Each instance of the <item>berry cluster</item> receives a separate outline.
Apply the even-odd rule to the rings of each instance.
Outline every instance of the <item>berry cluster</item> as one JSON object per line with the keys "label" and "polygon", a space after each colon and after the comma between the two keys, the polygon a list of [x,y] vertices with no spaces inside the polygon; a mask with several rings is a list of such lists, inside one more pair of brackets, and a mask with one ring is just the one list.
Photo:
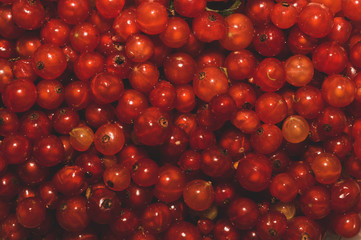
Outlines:
{"label": "berry cluster", "polygon": [[361,55],[361,0],[112,0],[0,0],[0,239],[13,240],[83,240],[300,240],[321,240],[327,230],[347,238],[355,236],[361,228]]}

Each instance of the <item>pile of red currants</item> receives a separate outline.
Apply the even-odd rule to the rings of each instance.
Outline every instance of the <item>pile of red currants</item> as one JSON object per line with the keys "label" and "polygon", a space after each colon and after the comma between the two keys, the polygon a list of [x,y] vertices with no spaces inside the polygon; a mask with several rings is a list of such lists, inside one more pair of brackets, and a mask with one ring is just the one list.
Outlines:
{"label": "pile of red currants", "polygon": [[358,234],[361,226],[361,53],[361,1],[356,0],[66,0],[0,0],[0,239],[7,240],[155,240],[321,240],[327,230],[348,239]]}

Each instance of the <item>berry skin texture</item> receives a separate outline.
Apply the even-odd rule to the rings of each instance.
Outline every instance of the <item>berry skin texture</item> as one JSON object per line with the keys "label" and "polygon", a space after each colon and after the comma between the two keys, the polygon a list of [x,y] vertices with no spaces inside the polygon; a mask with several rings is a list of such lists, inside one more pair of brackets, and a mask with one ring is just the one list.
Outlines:
{"label": "berry skin texture", "polygon": [[238,164],[237,171],[236,175],[238,180],[242,187],[249,191],[256,192],[262,191],[267,188],[270,182],[272,169],[270,161],[268,160],[266,156],[259,154],[250,153],[245,156]]}
{"label": "berry skin texture", "polygon": [[37,99],[37,92],[35,86],[33,82],[26,79],[18,79],[8,84],[2,96],[2,100],[4,104],[7,108],[13,112],[24,112],[30,109],[35,103]]}
{"label": "berry skin texture", "polygon": [[60,48],[54,45],[48,44],[44,44],[38,48],[35,52],[32,57],[32,66],[35,73],[42,78],[50,80],[58,77],[65,71],[67,64],[66,56]]}
{"label": "berry skin texture", "polygon": [[205,67],[198,71],[195,75],[193,79],[193,85],[194,91],[197,97],[206,102],[208,102],[215,96],[219,94],[226,93],[228,86],[228,81],[226,76],[222,70],[218,68],[214,67]]}
{"label": "berry skin texture", "polygon": [[32,198],[27,198],[20,202],[17,207],[16,210],[17,219],[21,225],[27,228],[35,228],[39,226],[45,219],[46,211],[45,206],[42,201],[38,198],[34,197],[30,197]]}
{"label": "berry skin texture", "polygon": [[150,107],[145,109],[143,113],[139,115],[134,124],[134,132],[138,140],[142,143],[149,146],[154,146],[163,144],[168,138],[170,133],[170,122],[169,115],[165,112],[162,111],[158,108],[154,107]]}
{"label": "berry skin texture", "polygon": [[333,19],[331,11],[324,5],[316,3],[310,3],[305,7],[303,8],[298,17],[298,25],[303,32],[310,36],[314,38],[320,38],[324,37],[331,32],[333,25]]}
{"label": "berry skin texture", "polygon": [[226,36],[227,32],[227,27],[226,22],[223,16],[215,12],[205,11],[193,19],[192,26],[193,31],[195,35],[200,41],[205,42],[211,42],[217,40],[223,39]]}
{"label": "berry skin texture", "polygon": [[361,226],[361,0],[94,0],[0,0],[0,240],[43,239],[138,240],[320,240],[331,232],[338,238],[357,239]]}
{"label": "berry skin texture", "polygon": [[103,154],[108,155],[113,155],[117,153],[123,148],[125,141],[124,133],[122,129],[117,124],[113,124],[107,123],[109,124],[105,124],[98,128],[94,135],[94,144],[96,149]]}

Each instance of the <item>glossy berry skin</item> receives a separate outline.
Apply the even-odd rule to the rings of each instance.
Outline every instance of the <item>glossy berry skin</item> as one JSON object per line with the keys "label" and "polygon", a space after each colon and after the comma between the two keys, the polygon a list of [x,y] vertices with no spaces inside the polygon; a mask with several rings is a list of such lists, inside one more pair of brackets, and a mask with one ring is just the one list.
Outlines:
{"label": "glossy berry skin", "polygon": [[91,104],[86,107],[85,112],[85,119],[87,124],[91,127],[98,128],[103,125],[114,120],[114,108],[112,105],[108,104],[103,105],[97,104]]}
{"label": "glossy berry skin", "polygon": [[19,79],[13,81],[7,85],[3,94],[2,95],[2,100],[5,106],[10,110],[14,112],[24,112],[30,109],[35,103],[37,99],[37,92],[34,83],[26,79]]}
{"label": "glossy berry skin", "polygon": [[191,17],[193,18],[197,16],[205,10],[207,2],[206,0],[202,0],[198,1],[192,0],[191,1],[187,0],[175,0],[174,3],[174,7],[176,12],[181,15],[185,17]]}
{"label": "glossy berry skin", "polygon": [[270,57],[278,55],[282,50],[285,44],[285,38],[283,33],[281,29],[278,28],[273,25],[267,25],[256,28],[255,32],[255,36],[253,40],[253,44],[257,52],[262,55],[266,57]]}
{"label": "glossy berry skin", "polygon": [[85,190],[87,185],[85,181],[85,178],[83,169],[78,166],[65,166],[57,172],[55,174],[52,180],[52,182],[57,191],[67,196],[71,196],[80,194]]}
{"label": "glossy berry skin", "polygon": [[274,6],[270,15],[272,23],[279,28],[283,29],[287,29],[293,26],[297,21],[297,19],[298,13],[296,8],[290,4],[286,2],[280,2]]}
{"label": "glossy berry skin", "polygon": [[152,188],[148,188],[140,187],[134,184],[131,184],[125,191],[125,198],[123,201],[125,205],[131,207],[129,208],[136,209],[142,211],[146,206],[150,204],[153,198],[153,195]]}
{"label": "glossy berry skin", "polygon": [[123,208],[118,215],[110,225],[110,228],[114,235],[118,237],[127,237],[131,235],[136,229],[136,228],[139,224],[138,216],[134,213],[134,211],[129,209]]}
{"label": "glossy berry skin", "polygon": [[28,138],[18,134],[16,134],[5,137],[0,146],[1,151],[8,164],[19,164],[24,162],[29,158],[31,153],[32,153],[32,147],[31,143]]}
{"label": "glossy berry skin", "polygon": [[150,92],[158,82],[160,73],[155,64],[151,62],[147,61],[148,62],[141,63],[135,66],[134,67],[131,71],[129,75],[129,80],[131,85],[133,89],[143,93],[146,94]]}
{"label": "glossy berry skin", "polygon": [[207,176],[214,177],[221,177],[225,175],[231,168],[232,160],[230,155],[223,149],[218,146],[212,146],[202,152],[201,164],[200,168],[204,174],[205,173]]}
{"label": "glossy berry skin", "polygon": [[90,196],[87,201],[87,213],[90,219],[95,222],[101,224],[109,224],[113,220],[120,210],[120,206],[121,204],[116,193],[106,188],[99,188],[92,191]]}
{"label": "glossy berry skin", "polygon": [[297,55],[291,56],[291,57],[287,59],[284,66],[286,75],[286,81],[292,85],[297,87],[301,87],[306,85],[312,80],[314,73],[314,67],[312,62],[308,57],[304,55],[299,54]]}
{"label": "glossy berry skin", "polygon": [[[179,157],[183,152],[187,149],[189,140],[188,141],[188,136],[185,132],[184,130],[177,126],[172,126],[170,135],[167,143],[166,143],[160,147],[161,155],[162,159],[171,159]],[[169,160],[164,160],[167,161]]]}
{"label": "glossy berry skin", "polygon": [[137,25],[141,31],[149,35],[153,35],[158,34],[162,32],[166,29],[168,21],[167,16],[167,11],[165,7],[161,4],[157,2],[144,2],[137,7],[135,12],[136,20]]}
{"label": "glossy berry skin", "polygon": [[106,70],[109,72],[114,73],[123,79],[128,77],[129,74],[133,65],[133,64],[128,58],[124,52],[122,51],[123,52],[115,53],[108,55],[105,61]]}
{"label": "glossy berry skin", "polygon": [[190,33],[190,29],[188,23],[183,19],[179,17],[172,17],[168,19],[168,22],[167,27],[159,36],[162,42],[167,46],[171,48],[178,48],[183,46],[187,43]]}
{"label": "glossy berry skin", "polygon": [[217,40],[223,39],[226,36],[227,32],[226,26],[226,22],[223,16],[215,12],[207,11],[205,11],[193,19],[192,24],[192,28],[195,35],[200,41],[205,42],[211,42]]}
{"label": "glossy berry skin", "polygon": [[[236,81],[245,79],[251,77],[256,67],[256,60],[254,54],[249,51],[244,49],[232,52],[227,56],[225,60],[224,65],[227,69],[227,71],[229,78]],[[232,88],[233,84],[230,88]]]}
{"label": "glossy berry skin", "polygon": [[154,146],[163,144],[168,138],[170,133],[171,125],[169,116],[167,113],[162,111],[158,108],[154,107],[150,107],[145,109],[143,113],[139,115],[134,124],[134,132],[136,136],[138,141],[148,146]]}
{"label": "glossy berry skin", "polygon": [[310,53],[317,47],[318,39],[309,36],[303,32],[302,32],[298,26],[294,26],[291,30],[287,40],[288,46],[293,54],[306,54]]}
{"label": "glossy berry skin", "polygon": [[62,161],[64,160],[64,154],[65,154],[63,145],[61,141],[57,136],[53,135],[49,135],[47,136],[42,138],[35,142],[33,148],[33,155],[35,158],[38,164],[45,167],[49,167],[54,166],[58,164]]}
{"label": "glossy berry skin", "polygon": [[287,229],[287,220],[285,216],[282,213],[274,211],[270,211],[270,212],[261,217],[258,222],[256,227],[259,238],[263,240],[282,239],[282,237]]}
{"label": "glossy berry skin", "polygon": [[88,225],[90,221],[86,208],[86,201],[85,197],[79,195],[73,197],[64,199],[58,206],[56,212],[56,217],[57,221],[61,227],[65,230],[69,232],[76,232],[84,230]]}
{"label": "glossy berry skin", "polygon": [[188,222],[184,221],[178,221],[173,224],[170,227],[167,231],[165,235],[165,240],[201,240],[202,238],[200,233],[196,226]]}
{"label": "glossy berry skin", "polygon": [[135,33],[128,38],[125,45],[125,52],[127,57],[134,62],[141,63],[139,62],[144,62],[150,59],[154,53],[154,44],[150,38],[146,35],[138,33]]}
{"label": "glossy berry skin", "polygon": [[81,23],[76,25],[75,25],[70,32],[69,36],[69,40],[71,45],[74,50],[81,53],[84,52],[88,51],[92,51],[96,48],[98,44],[100,39],[99,32],[92,24],[88,23]]}
{"label": "glossy berry skin", "polygon": [[230,95],[226,94],[220,94],[220,95],[213,97],[209,104],[209,108],[211,113],[216,117],[214,118],[220,119],[229,120],[236,109],[236,104],[232,97]]}
{"label": "glossy berry skin", "polygon": [[14,76],[14,67],[11,66],[10,62],[6,61],[5,59],[1,59],[0,61],[1,65],[0,83],[0,92],[3,93],[7,85],[13,80]]}
{"label": "glossy berry skin", "polygon": [[272,178],[270,186],[270,194],[283,202],[289,202],[296,198],[296,196],[298,192],[298,187],[294,187],[298,184],[296,182],[290,174],[286,173],[280,173]]}
{"label": "glossy berry skin", "polygon": [[206,49],[199,57],[198,55],[197,61],[198,67],[212,67],[210,66],[217,67],[222,67],[224,63],[225,56],[224,55],[220,50],[210,49]]}
{"label": "glossy berry skin", "polygon": [[166,77],[171,83],[176,84],[185,84],[191,82],[196,71],[196,63],[194,59],[188,54],[181,52],[178,53],[175,53],[167,56],[164,61],[163,65],[164,69],[164,73]]}
{"label": "glossy berry skin", "polygon": [[237,111],[234,115],[231,120],[232,124],[240,130],[245,133],[255,133],[259,127],[260,125],[260,120],[258,116],[254,111],[246,109],[242,109],[242,110]]}
{"label": "glossy berry skin", "polygon": [[242,158],[238,164],[236,175],[238,181],[242,187],[249,191],[256,192],[262,191],[267,188],[269,184],[271,179],[272,169],[270,160],[265,156],[261,154],[250,153],[246,154],[244,158]]}
{"label": "glossy berry skin", "polygon": [[260,214],[259,213],[258,207],[256,203],[252,200],[248,198],[240,197],[239,197],[230,202],[230,203],[227,210],[227,214],[229,218],[229,220],[233,222],[237,228],[243,230],[250,229],[256,225]]}
{"label": "glossy berry skin", "polygon": [[359,67],[361,66],[361,57],[359,53],[359,52],[361,48],[361,44],[359,43],[355,43],[357,44],[353,45],[350,51],[350,61],[354,66]]}
{"label": "glossy berry skin", "polygon": [[309,238],[312,239],[320,239],[321,237],[321,229],[318,223],[311,219],[303,216],[299,216],[292,219],[292,221],[288,224],[288,228],[285,237],[290,240],[294,240],[305,239]]}
{"label": "glossy berry skin", "polygon": [[267,92],[273,92],[279,90],[284,84],[286,80],[285,76],[285,72],[283,64],[277,59],[275,58],[267,58],[260,62],[255,71],[254,78],[254,83],[258,86],[259,86],[262,91]]}
{"label": "glossy berry skin", "polygon": [[165,231],[170,225],[173,219],[170,211],[167,205],[163,203],[154,203],[147,206],[142,215],[141,220],[142,224],[144,228],[152,233],[159,233]]}
{"label": "glossy berry skin", "polygon": [[37,103],[40,107],[48,110],[52,110],[57,108],[63,103],[64,99],[64,88],[62,84],[59,80],[54,79],[52,80],[43,80],[39,81],[36,87],[37,89],[38,94]]}
{"label": "glossy berry skin", "polygon": [[[31,63],[32,62],[31,59],[25,59],[21,58],[13,63],[12,71],[15,78],[27,78],[32,81],[34,81],[37,79],[37,75],[32,68]],[[2,87],[0,87],[0,91],[2,91]]]}
{"label": "glossy berry skin", "polygon": [[69,35],[70,31],[70,27],[60,19],[51,19],[46,23],[45,23],[41,29],[41,33],[40,34],[41,38],[44,43],[50,43],[59,46],[63,46],[68,40]]}
{"label": "glossy berry skin", "polygon": [[65,108],[58,108],[55,112],[53,117],[52,118],[52,122],[54,130],[58,133],[63,134],[69,134],[69,132],[79,124],[80,120],[79,114],[71,108],[63,107]]}
{"label": "glossy berry skin", "polygon": [[181,169],[175,166],[168,164],[166,164],[159,169],[159,179],[157,183],[154,188],[154,196],[161,201],[169,203],[178,200],[182,195],[184,187],[186,183],[186,179],[184,174]]}
{"label": "glossy berry skin", "polygon": [[131,180],[131,176],[129,170],[126,168],[118,164],[114,165],[114,166],[106,168],[103,174],[103,180],[106,186],[110,189],[114,191],[122,191],[126,189],[129,185]]}
{"label": "glossy berry skin", "polygon": [[315,3],[311,3],[304,7],[301,11],[298,18],[298,25],[301,30],[308,35],[314,38],[320,38],[324,37],[331,32],[333,25],[333,19],[331,11],[325,6],[321,4]]}
{"label": "glossy berry skin", "polygon": [[121,79],[115,74],[107,72],[103,72],[96,75],[96,76],[91,79],[90,84],[91,93],[92,93],[97,103],[101,104],[105,104],[113,102],[119,99],[121,95],[124,91],[124,85]]}
{"label": "glossy berry skin", "polygon": [[255,25],[265,25],[269,23],[270,21],[270,15],[272,10],[274,6],[274,1],[266,0],[255,0],[257,1],[247,2],[246,7],[246,13],[247,15],[252,21]]}
{"label": "glossy berry skin", "polygon": [[311,167],[315,175],[316,180],[320,183],[323,184],[330,184],[336,182],[339,177],[340,177],[341,171],[341,164],[339,160],[335,155],[328,153],[321,153],[320,155],[315,158],[311,164]]}
{"label": "glossy berry skin", "polygon": [[18,39],[16,43],[16,50],[18,54],[22,57],[27,58],[32,56],[35,51],[41,44],[40,39],[36,36],[32,34],[28,34]]}
{"label": "glossy berry skin", "polygon": [[336,212],[341,213],[347,212],[353,208],[359,200],[360,198],[360,190],[359,186],[356,181],[355,181],[351,179],[344,179],[337,182],[332,186],[331,191],[331,209]]}
{"label": "glossy berry skin", "polygon": [[12,6],[13,18],[15,23],[21,28],[27,30],[33,30],[41,27],[45,19],[45,11],[43,6],[40,1],[36,1],[16,0]]}
{"label": "glossy berry skin", "polygon": [[275,125],[271,124],[263,124],[258,128],[256,132],[252,134],[250,140],[252,148],[257,152],[263,154],[269,154],[274,152],[281,146],[283,137],[282,133],[280,129],[280,128]]}
{"label": "glossy berry skin", "polygon": [[21,225],[27,228],[35,228],[37,227],[45,220],[46,210],[44,203],[39,198],[35,197],[31,197],[25,199],[18,203],[16,210],[17,219]]}
{"label": "glossy berry skin", "polygon": [[124,123],[129,124],[133,123],[136,118],[148,107],[148,101],[145,95],[138,91],[133,89],[128,89],[124,91],[124,92],[120,99],[119,98],[118,104],[115,110],[117,117],[120,121]]}
{"label": "glossy berry skin", "polygon": [[131,175],[133,182],[142,187],[148,187],[153,185],[157,183],[158,181],[159,166],[156,162],[150,159],[146,158],[138,160],[133,166],[133,170],[131,174]]}
{"label": "glossy berry skin", "polygon": [[218,239],[225,239],[234,240],[239,239],[241,238],[241,234],[237,228],[235,228],[233,224],[226,218],[222,218],[218,220],[217,221],[215,225],[213,233],[217,240]]}
{"label": "glossy berry skin", "polygon": [[330,193],[328,189],[327,189],[323,186],[314,186],[310,188],[300,197],[301,211],[308,217],[312,219],[319,219],[323,218],[329,214],[331,210],[330,201]]}
{"label": "glossy berry skin", "polygon": [[214,67],[206,67],[199,70],[195,75],[193,79],[193,85],[194,91],[197,97],[206,102],[208,102],[215,96],[219,94],[226,93],[228,88],[228,81],[226,76],[222,70],[218,68]]}
{"label": "glossy berry skin", "polygon": [[356,86],[354,82],[350,79],[337,74],[336,74],[329,76],[323,81],[321,90],[324,100],[330,105],[334,107],[344,107],[352,103],[355,97],[356,90]]}
{"label": "glossy berry skin", "polygon": [[135,8],[126,8],[128,9],[124,9],[114,20],[113,23],[112,28],[116,34],[120,41],[126,41],[129,36],[140,31],[136,23],[135,12]]}
{"label": "glossy berry skin", "polygon": [[303,141],[308,137],[310,128],[308,122],[302,117],[298,115],[291,115],[284,120],[282,128],[282,133],[285,140],[291,143],[299,143]]}
{"label": "glossy berry skin", "polygon": [[0,134],[1,136],[5,136],[15,132],[18,130],[19,126],[19,120],[16,114],[8,109],[4,108],[3,108],[1,109],[0,110],[0,123],[1,121],[0,128]]}
{"label": "glossy berry skin", "polygon": [[15,213],[8,215],[5,219],[1,224],[0,229],[1,231],[0,236],[4,238],[13,239],[26,239],[29,235],[29,233],[26,228],[23,227],[18,221]]}
{"label": "glossy berry skin", "polygon": [[159,81],[155,86],[153,90],[149,93],[149,100],[152,106],[157,107],[163,111],[169,111],[173,109],[175,104],[176,98],[176,90],[172,84],[170,82],[166,81]]}
{"label": "glossy berry skin", "polygon": [[110,1],[104,0],[96,0],[95,2],[96,8],[101,16],[105,18],[114,18],[118,16],[121,12],[125,3],[125,0]]}
{"label": "glossy berry skin", "polygon": [[360,2],[353,0],[344,0],[346,1],[342,1],[342,9],[345,15],[345,16],[351,20],[357,21],[361,21],[361,18],[359,14],[361,10],[361,6]]}
{"label": "glossy berry skin", "polygon": [[322,93],[321,92],[318,88],[311,86],[306,86],[298,89],[295,93],[295,103],[294,107],[297,113],[303,117],[307,119],[312,119],[318,117],[324,107],[325,103],[322,97]]}
{"label": "glossy berry skin", "polygon": [[0,9],[0,15],[2,18],[3,19],[0,26],[1,33],[0,35],[8,39],[15,39],[21,36],[24,32],[24,31],[15,24],[12,11],[11,6],[9,6],[3,5]]}
{"label": "glossy berry skin", "polygon": [[[30,159],[23,163],[19,165],[18,164],[17,171],[18,175],[21,180],[25,183],[31,185],[33,185],[41,182],[46,178],[48,174],[47,169],[37,164],[34,158],[30,158]],[[0,173],[1,175],[1,171],[0,169]]]}
{"label": "glossy berry skin", "polygon": [[332,219],[332,227],[335,232],[339,235],[344,238],[351,238],[357,235],[357,234],[360,230],[361,226],[361,220],[359,214],[354,212],[346,212],[348,213],[334,215]]}
{"label": "glossy berry skin", "polygon": [[89,153],[85,153],[78,156],[75,161],[75,164],[83,169],[84,174],[86,182],[94,184],[100,180],[103,174],[104,170],[104,164],[101,159],[101,158],[96,155],[97,154]]}
{"label": "glossy berry skin", "polygon": [[219,145],[225,149],[226,149],[229,155],[233,158],[239,158],[243,156],[243,154],[249,152],[251,149],[250,142],[248,136],[247,136],[237,129],[235,128],[230,128],[223,133],[219,141]]}
{"label": "glossy berry skin", "polygon": [[312,57],[312,61],[315,69],[321,72],[328,74],[328,75],[333,74],[338,74],[342,72],[345,68],[348,60],[347,52],[342,46],[335,42],[325,42],[316,47],[313,53]]}
{"label": "glossy berry skin", "polygon": [[250,18],[243,14],[235,13],[226,17],[225,21],[227,25],[227,33],[225,37],[219,41],[221,45],[228,50],[234,51],[241,50],[247,47],[251,44],[253,38],[254,32],[254,27],[252,22]]}
{"label": "glossy berry skin", "polygon": [[65,23],[70,24],[76,24],[80,22],[83,22],[89,16],[90,12],[90,4],[88,1],[84,0],[79,1],[71,0],[60,0],[62,1],[58,1],[57,10],[59,16]]}
{"label": "glossy berry skin", "polygon": [[11,171],[7,171],[1,176],[0,177],[1,182],[0,187],[0,195],[3,199],[8,200],[14,198],[19,193],[20,189],[20,181],[18,177],[13,173]]}
{"label": "glossy berry skin", "polygon": [[176,110],[182,113],[188,113],[193,110],[196,104],[196,99],[194,91],[192,86],[188,84],[182,84],[184,85],[179,85],[175,87],[176,95],[174,106]]}
{"label": "glossy berry skin", "polygon": [[124,133],[123,131],[118,124],[113,123],[107,123],[98,128],[94,135],[94,144],[96,149],[101,153],[105,155],[113,155],[117,153],[123,148],[125,141]]}
{"label": "glossy berry skin", "polygon": [[273,93],[265,93],[260,96],[256,101],[255,106],[255,110],[261,121],[265,122],[263,123],[275,124],[280,122],[286,117],[287,113],[287,105],[285,101],[281,95],[271,92]]}
{"label": "glossy berry skin", "polygon": [[338,42],[340,44],[344,44],[350,37],[352,29],[352,26],[350,22],[348,21],[343,17],[335,17],[334,20],[334,25],[332,30],[328,36],[327,35],[328,39]]}
{"label": "glossy berry skin", "polygon": [[67,64],[66,56],[60,48],[54,45],[50,44],[44,44],[38,48],[35,52],[32,57],[32,67],[36,74],[42,78],[50,80],[58,77],[65,71]]}
{"label": "glossy berry skin", "polygon": [[104,57],[100,54],[96,52],[85,52],[80,55],[76,60],[73,65],[74,71],[79,80],[86,81],[90,79],[97,74],[103,71],[104,67]]}
{"label": "glossy berry skin", "polygon": [[91,94],[90,88],[88,83],[83,81],[75,81],[70,83],[65,87],[65,89],[64,98],[69,107],[74,108],[72,109],[78,110],[82,109],[88,106],[90,102]]}
{"label": "glossy berry skin", "polygon": [[44,112],[40,111],[30,111],[23,115],[21,119],[20,127],[19,128],[19,132],[31,140],[33,140],[46,136],[50,134],[52,128],[50,119],[46,116]]}
{"label": "glossy berry skin", "polygon": [[184,201],[187,205],[189,207],[194,210],[198,211],[202,211],[208,209],[211,205],[213,202],[214,196],[214,192],[213,187],[211,183],[200,179],[197,179],[190,182],[188,182],[183,191],[183,197]]}

